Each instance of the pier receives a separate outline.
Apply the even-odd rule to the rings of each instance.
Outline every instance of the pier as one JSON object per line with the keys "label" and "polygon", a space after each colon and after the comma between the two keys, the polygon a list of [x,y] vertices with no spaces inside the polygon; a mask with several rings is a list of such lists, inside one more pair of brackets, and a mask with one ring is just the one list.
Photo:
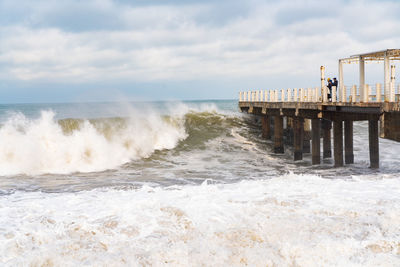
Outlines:
{"label": "pier", "polygon": [[[268,139],[274,138],[274,153],[284,153],[284,135],[293,147],[294,153],[293,157],[295,161],[303,159],[303,153],[311,153],[312,165],[321,164],[321,158],[334,158],[334,166],[338,167],[354,163],[353,144],[353,121],[368,121],[370,168],[379,168],[379,137],[400,141],[400,86],[395,83],[395,65],[389,65],[392,60],[400,60],[400,49],[388,49],[386,50],[356,55],[338,61],[339,84],[337,88],[333,86],[330,100],[328,96],[328,89],[325,83],[325,68],[321,66],[321,85],[313,88],[301,88],[273,90],[255,90],[239,92],[239,107],[240,111],[260,117],[262,124],[262,137]],[[384,61],[384,84],[377,83],[373,86],[365,83],[365,61]],[[345,86],[343,82],[343,64],[352,64],[359,63],[359,85]],[[322,156],[321,153],[321,137],[322,141]],[[333,140],[333,154],[332,151],[332,138]]]}

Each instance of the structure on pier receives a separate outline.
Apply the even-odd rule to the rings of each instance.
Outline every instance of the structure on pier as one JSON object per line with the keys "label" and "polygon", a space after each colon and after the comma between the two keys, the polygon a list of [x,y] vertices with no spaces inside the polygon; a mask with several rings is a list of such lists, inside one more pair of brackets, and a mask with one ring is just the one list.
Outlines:
{"label": "structure on pier", "polygon": [[[332,87],[332,99],[328,100],[328,90],[325,84],[325,68],[321,66],[321,86],[313,88],[247,91],[239,93],[239,107],[241,111],[262,117],[263,137],[267,138],[274,137],[274,153],[284,153],[283,137],[285,132],[293,136],[294,160],[301,160],[304,153],[310,153],[310,139],[312,150],[312,164],[320,164],[321,160],[320,138],[323,137],[323,158],[328,158],[332,156],[331,147],[331,131],[333,122],[334,163],[336,167],[354,163],[353,146],[353,122],[365,120],[369,125],[369,144],[371,168],[379,168],[379,131],[378,122],[381,121],[381,137],[400,141],[400,88],[395,82],[395,65],[390,66],[391,60],[400,60],[400,49],[388,49],[383,51],[361,54],[339,60],[339,88]],[[365,83],[364,62],[371,60],[384,60],[384,84],[376,83],[374,92],[371,86]],[[360,84],[347,89],[343,82],[343,63],[360,63]],[[272,118],[274,126],[272,135],[271,128],[271,122]],[[284,132],[284,123],[287,127]]]}

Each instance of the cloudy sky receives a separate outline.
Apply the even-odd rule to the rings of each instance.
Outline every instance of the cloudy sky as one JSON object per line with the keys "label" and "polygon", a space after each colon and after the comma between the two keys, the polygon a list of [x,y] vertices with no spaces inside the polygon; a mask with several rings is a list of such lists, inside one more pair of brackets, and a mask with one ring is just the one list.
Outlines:
{"label": "cloudy sky", "polygon": [[[360,53],[391,48],[400,48],[400,1],[367,1],[333,0],[328,1],[286,0],[279,1],[265,0],[216,0],[84,0],[0,0],[0,102],[54,102],[115,100],[122,98],[134,100],[190,99],[236,99],[238,90],[301,87],[317,86],[319,81],[319,66],[326,65],[328,76],[337,76],[337,59]],[[367,82],[375,83],[383,79],[383,65],[367,64]],[[345,84],[357,82],[356,65],[345,66]]]}

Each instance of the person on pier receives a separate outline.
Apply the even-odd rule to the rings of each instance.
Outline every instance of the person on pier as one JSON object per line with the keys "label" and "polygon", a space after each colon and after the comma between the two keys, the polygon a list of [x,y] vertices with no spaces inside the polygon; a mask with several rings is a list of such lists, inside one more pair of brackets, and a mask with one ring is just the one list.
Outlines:
{"label": "person on pier", "polygon": [[338,86],[338,82],[336,77],[332,79],[334,80],[333,81],[332,86],[335,86],[337,90]]}

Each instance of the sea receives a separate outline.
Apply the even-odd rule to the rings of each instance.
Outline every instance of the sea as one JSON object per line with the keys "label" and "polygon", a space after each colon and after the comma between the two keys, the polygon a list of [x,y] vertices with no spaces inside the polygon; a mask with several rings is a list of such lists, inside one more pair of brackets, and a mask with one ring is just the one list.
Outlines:
{"label": "sea", "polygon": [[369,169],[368,126],[365,122],[354,122],[354,144],[355,164],[333,169],[333,159],[324,159],[321,165],[312,166],[310,154],[305,154],[303,161],[293,162],[293,149],[286,145],[284,155],[273,154],[273,141],[262,139],[260,121],[253,117],[239,112],[237,100],[211,101],[23,104],[0,104],[0,266],[364,266],[400,266],[400,143],[380,138],[380,170]]}

